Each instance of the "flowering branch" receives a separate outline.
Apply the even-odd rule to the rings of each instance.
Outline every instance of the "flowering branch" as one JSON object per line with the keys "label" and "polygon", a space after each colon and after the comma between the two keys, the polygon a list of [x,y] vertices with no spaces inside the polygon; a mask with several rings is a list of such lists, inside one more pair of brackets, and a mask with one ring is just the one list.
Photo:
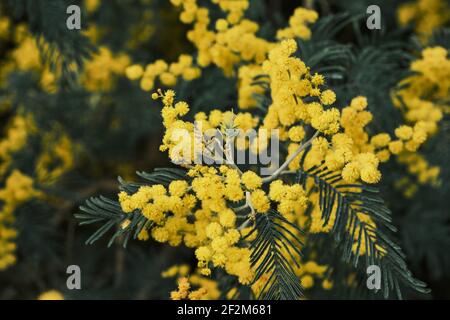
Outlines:
{"label": "flowering branch", "polygon": [[263,183],[266,183],[271,181],[277,178],[290,163],[307,147],[311,144],[314,139],[318,136],[319,132],[320,131],[316,131],[314,135],[307,141],[298,148],[294,153],[290,155],[282,165],[271,175],[263,179],[262,178]]}

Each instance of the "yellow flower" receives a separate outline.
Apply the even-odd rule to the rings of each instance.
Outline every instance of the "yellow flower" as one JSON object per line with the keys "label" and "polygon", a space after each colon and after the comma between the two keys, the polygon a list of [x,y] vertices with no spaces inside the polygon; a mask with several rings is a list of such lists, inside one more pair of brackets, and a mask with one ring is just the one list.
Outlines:
{"label": "yellow flower", "polygon": [[171,299],[174,300],[178,300],[185,299],[187,298],[189,294],[190,284],[188,278],[184,277],[178,279],[178,291],[172,291],[171,294]]}
{"label": "yellow flower", "polygon": [[325,79],[324,76],[316,73],[316,74],[313,75],[311,79],[311,83],[316,86],[319,86],[324,84],[325,83]]}
{"label": "yellow flower", "polygon": [[228,247],[228,242],[226,238],[224,237],[217,237],[212,240],[211,245],[212,249],[217,253],[221,253],[225,251]]}
{"label": "yellow flower", "polygon": [[358,163],[356,162],[351,162],[347,164],[342,171],[342,177],[346,182],[353,183],[357,181],[359,179],[360,175],[360,168]]}
{"label": "yellow flower", "polygon": [[149,234],[147,230],[144,229],[140,231],[138,235],[138,240],[145,241],[147,241],[149,238]]}
{"label": "yellow flower", "polygon": [[290,128],[288,133],[289,137],[290,140],[294,142],[298,142],[302,141],[305,135],[305,131],[304,131],[303,127],[299,126],[295,126]]}
{"label": "yellow flower", "polygon": [[162,83],[163,84],[167,86],[173,86],[176,84],[177,80],[177,79],[173,74],[168,72],[165,72],[160,75],[160,79]]}
{"label": "yellow flower", "polygon": [[200,248],[196,249],[195,254],[198,260],[203,261],[209,261],[212,255],[211,251],[206,247],[204,246],[202,247],[198,247]]}
{"label": "yellow flower", "polygon": [[239,240],[241,236],[238,230],[234,229],[233,229],[226,231],[225,237],[228,243],[228,245],[232,246],[232,245],[236,244]]}
{"label": "yellow flower", "polygon": [[375,183],[379,182],[381,178],[381,174],[374,166],[368,165],[367,166],[363,166],[361,170],[361,178],[364,182],[371,183]]}
{"label": "yellow flower", "polygon": [[268,211],[270,207],[270,202],[263,190],[258,189],[258,190],[253,191],[251,194],[251,202],[255,210],[260,213],[264,213]]}
{"label": "yellow flower", "polygon": [[329,105],[333,104],[336,100],[336,94],[331,90],[327,90],[323,91],[320,98],[321,102],[325,105]]}
{"label": "yellow flower", "polygon": [[301,285],[306,289],[310,289],[314,284],[314,278],[310,275],[305,275],[301,277],[300,282],[301,280]]}
{"label": "yellow flower", "polygon": [[318,19],[318,15],[315,11],[299,7],[294,12],[293,16],[289,20],[289,27],[284,29],[279,30],[277,33],[277,37],[278,39],[298,37],[305,40],[309,39],[311,35],[311,30],[306,26],[310,23],[314,23]]}
{"label": "yellow flower", "polygon": [[388,145],[391,139],[389,135],[385,133],[384,133],[373,136],[371,139],[371,144],[376,147],[378,148],[385,147]]}
{"label": "yellow flower", "polygon": [[113,88],[115,84],[115,76],[124,74],[127,67],[130,63],[130,59],[127,55],[123,54],[114,55],[107,47],[101,47],[97,53],[93,55],[91,60],[87,61],[84,66],[84,71],[81,78],[82,82],[88,91],[107,91]]}
{"label": "yellow flower", "polygon": [[445,0],[418,0],[414,2],[411,1],[400,5],[397,12],[399,23],[404,26],[414,22],[415,27],[415,31],[418,35],[421,41],[425,43],[429,36],[432,35],[433,31],[438,28],[445,25],[450,19],[450,14],[449,12],[450,8],[448,4]]}
{"label": "yellow flower", "polygon": [[360,96],[353,99],[352,99],[351,103],[351,107],[355,109],[360,111],[366,108],[368,104],[367,99],[368,98]]}
{"label": "yellow flower", "polygon": [[144,69],[139,65],[134,65],[127,67],[125,71],[127,77],[131,80],[135,80],[141,78],[144,72]]}
{"label": "yellow flower", "polygon": [[236,216],[234,212],[230,209],[228,209],[219,213],[219,218],[220,224],[224,227],[229,227],[227,228],[233,227],[235,226]]}
{"label": "yellow flower", "polygon": [[223,31],[227,29],[228,27],[228,22],[224,19],[218,19],[216,22],[216,29],[219,31]]}
{"label": "yellow flower", "polygon": [[399,154],[402,150],[403,152],[403,142],[401,140],[397,140],[389,143],[389,148],[390,152],[394,154]]}
{"label": "yellow flower", "polygon": [[180,197],[184,195],[188,187],[188,183],[186,181],[182,180],[174,180],[176,181],[172,181],[169,186],[169,191],[171,195],[175,196]]}
{"label": "yellow flower", "polygon": [[244,185],[248,190],[254,190],[262,186],[262,178],[252,171],[246,171],[242,176],[241,178]]}
{"label": "yellow flower", "polygon": [[399,138],[403,140],[410,140],[413,134],[413,128],[412,128],[409,126],[403,125],[395,129],[395,135]]}
{"label": "yellow flower", "polygon": [[333,282],[327,279],[325,279],[322,281],[322,285],[323,289],[328,290],[332,289],[333,285]]}
{"label": "yellow flower", "polygon": [[223,230],[220,224],[216,222],[211,222],[206,228],[206,234],[210,239],[214,239],[222,235],[223,231]]}
{"label": "yellow flower", "polygon": [[201,269],[200,270],[200,274],[201,274],[205,276],[210,276],[211,274],[211,269],[207,268],[203,268]]}

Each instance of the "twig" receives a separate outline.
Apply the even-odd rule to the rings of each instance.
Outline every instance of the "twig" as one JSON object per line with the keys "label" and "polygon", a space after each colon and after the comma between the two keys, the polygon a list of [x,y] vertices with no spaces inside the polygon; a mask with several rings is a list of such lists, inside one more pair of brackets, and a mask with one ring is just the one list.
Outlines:
{"label": "twig", "polygon": [[[216,137],[216,143],[218,143],[219,147],[222,148],[222,152],[224,153],[226,162],[230,166],[238,171],[239,175],[242,175],[242,172],[236,164],[235,164],[232,156],[231,143],[230,143],[232,139],[228,138],[225,138],[225,149],[223,149],[221,144],[219,140]],[[219,131],[222,136],[223,138],[223,134]]]}
{"label": "twig", "polygon": [[246,205],[250,208],[251,212],[249,213],[248,217],[238,228],[239,231],[247,227],[252,220],[255,220],[256,214],[255,210],[251,202],[251,196],[249,191],[246,191]]}
{"label": "twig", "polygon": [[248,203],[246,202],[245,204],[239,207],[238,207],[232,209],[236,212],[239,212],[243,210],[244,210],[249,207]]}
{"label": "twig", "polygon": [[319,132],[320,131],[316,131],[314,135],[306,142],[299,147],[294,153],[290,155],[282,165],[271,175],[267,177],[262,179],[264,184],[265,183],[269,182],[277,178],[290,163],[307,147],[311,144],[314,139],[318,136]]}

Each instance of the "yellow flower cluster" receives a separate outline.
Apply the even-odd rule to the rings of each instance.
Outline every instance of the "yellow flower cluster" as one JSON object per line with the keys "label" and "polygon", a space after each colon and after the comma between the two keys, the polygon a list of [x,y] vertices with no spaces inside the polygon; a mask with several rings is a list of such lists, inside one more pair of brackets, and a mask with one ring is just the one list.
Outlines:
{"label": "yellow flower cluster", "polygon": [[140,82],[141,89],[145,91],[153,90],[156,79],[159,79],[162,84],[166,86],[174,86],[177,82],[178,78],[181,77],[185,80],[189,81],[199,77],[202,71],[197,67],[193,67],[193,57],[184,54],[179,56],[179,61],[169,64],[162,60],[158,60],[151,64],[147,65],[145,69],[140,65],[136,65],[129,66],[126,70],[126,76],[132,80],[141,79]]}
{"label": "yellow flower cluster", "polygon": [[[15,263],[16,259],[15,255],[16,245],[13,241],[17,236],[17,231],[14,229],[6,226],[4,222],[0,220],[0,271],[5,269],[11,265]],[[1,220],[4,216],[0,216]]]}
{"label": "yellow flower cluster", "polygon": [[68,171],[73,168],[74,162],[74,157],[73,152],[74,148],[73,144],[67,135],[63,134],[61,136],[60,132],[51,132],[44,134],[43,143],[46,147],[46,150],[37,158],[36,169],[37,179],[41,182],[50,183],[54,182],[61,176]]}
{"label": "yellow flower cluster", "polygon": [[[281,129],[280,140],[285,140],[286,135],[282,133],[287,132],[289,127],[300,121],[310,125],[315,129],[328,135],[336,133],[339,129],[339,111],[335,108],[324,110],[323,105],[318,102],[304,103],[302,98],[309,97],[321,97],[320,82],[316,79],[313,80],[306,65],[298,58],[292,56],[297,50],[297,44],[295,40],[289,39],[283,41],[272,49],[269,53],[268,59],[262,65],[264,73],[268,74],[272,100],[264,120],[264,128],[269,129]],[[323,99],[327,105],[334,103],[333,93],[326,91]]]}
{"label": "yellow flower cluster", "polygon": [[[189,106],[185,101],[174,102],[175,93],[171,90],[167,90],[164,94],[160,91],[151,95],[155,99],[162,98],[164,106],[161,112],[163,120],[163,124],[166,129],[160,148],[161,151],[168,151],[169,156],[174,163],[180,164],[193,162],[197,160],[200,153],[208,151],[209,143],[204,141],[197,142],[197,138],[194,131],[195,125],[179,118],[186,115],[189,110]],[[202,133],[206,133],[211,129],[221,129],[225,125],[239,130],[236,143],[238,148],[243,149],[248,148],[248,141],[246,137],[247,130],[255,128],[259,121],[258,117],[254,117],[249,113],[241,113],[235,114],[231,111],[224,112],[214,109],[207,114],[200,112],[195,115],[195,120],[202,126],[197,128]],[[199,151],[194,148],[196,144],[202,147]],[[255,140],[254,143],[259,142]]]}
{"label": "yellow flower cluster", "polygon": [[[184,299],[197,300],[201,299],[204,300],[214,300],[219,298],[221,293],[218,287],[218,283],[211,279],[205,277],[199,274],[197,269],[193,274],[189,275],[190,271],[190,267],[187,265],[175,265],[162,272],[162,278],[172,278],[176,277],[180,279],[183,283],[181,291],[186,291],[186,280],[181,280],[183,278],[188,279],[189,285],[189,289],[193,286],[200,288],[194,292],[190,291],[187,295]],[[177,300],[182,299],[182,296],[186,296],[186,294],[181,292],[178,290],[171,294],[172,299]]]}
{"label": "yellow flower cluster", "polygon": [[278,204],[277,206],[277,210],[284,215],[288,217],[292,215],[296,216],[302,214],[305,209],[306,209],[308,201],[305,191],[301,185],[297,184],[290,185],[284,184],[282,180],[276,180],[271,183],[270,186],[269,196],[271,200]]}
{"label": "yellow flower cluster", "polygon": [[207,293],[207,289],[206,289],[202,287],[194,291],[190,290],[191,286],[189,282],[189,278],[183,277],[178,280],[178,291],[172,291],[170,295],[172,300],[202,300],[204,296],[205,297]]}
{"label": "yellow flower cluster", "polygon": [[130,63],[130,58],[125,54],[114,55],[107,47],[100,47],[98,53],[94,54],[90,60],[85,61],[83,74],[81,76],[81,82],[88,91],[107,91],[114,87],[116,76],[124,74],[126,68]]}
{"label": "yellow flower cluster", "polygon": [[400,108],[405,108],[404,116],[407,122],[414,124],[420,122],[428,135],[436,132],[438,127],[437,123],[442,119],[443,113],[449,111],[449,104],[445,102],[450,88],[450,61],[447,50],[441,47],[432,47],[423,50],[421,59],[413,61],[410,68],[415,74],[403,80],[400,84],[406,86],[397,92],[398,98],[394,98],[395,105]]}
{"label": "yellow flower cluster", "polygon": [[[192,29],[187,33],[187,37],[194,45],[197,50],[197,57],[196,62],[199,67],[204,68],[212,64],[222,69],[225,74],[229,76],[236,74],[236,67],[241,61],[246,63],[241,67],[245,70],[238,70],[239,77],[243,79],[242,84],[246,89],[239,93],[242,101],[241,107],[245,108],[246,103],[250,107],[254,106],[251,96],[256,88],[250,88],[251,76],[245,72],[250,70],[258,72],[251,64],[246,70],[246,65],[255,62],[258,66],[264,61],[269,51],[275,44],[256,35],[259,29],[258,24],[243,17],[249,3],[248,0],[210,0],[215,4],[226,14],[226,18],[219,18],[214,25],[215,29],[210,29],[211,21],[208,8],[197,5],[197,0],[171,0],[172,4],[182,9],[180,20],[184,23],[193,25]],[[186,80],[191,80],[200,76],[200,69],[196,67],[191,66],[192,58],[186,55],[181,55],[178,62],[170,65],[160,59],[148,65],[145,70],[140,65],[133,65],[127,71],[128,78],[134,80],[142,78],[140,85],[143,90],[150,91],[153,87],[157,76],[163,85],[172,86],[177,83],[177,78],[181,76]],[[316,21],[318,16],[315,11],[299,8],[294,13],[290,20],[290,26],[278,32],[278,39],[295,36],[304,39],[308,39],[311,32],[307,25]],[[189,65],[181,62],[182,58],[186,62],[190,61]]]}
{"label": "yellow flower cluster", "polygon": [[418,190],[418,184],[410,177],[406,176],[394,182],[394,186],[395,188],[401,191],[404,196],[409,199],[416,195],[416,194]]}
{"label": "yellow flower cluster", "polygon": [[407,25],[414,22],[416,32],[422,41],[426,42],[427,38],[432,35],[433,31],[437,28],[443,26],[450,21],[450,6],[446,0],[417,0],[414,2],[409,2],[400,6],[398,10],[398,20],[401,25]]}
{"label": "yellow flower cluster", "polygon": [[184,23],[193,24],[193,28],[187,34],[188,38],[194,45],[198,51],[197,63],[202,67],[206,67],[212,63],[220,68],[228,75],[234,74],[234,66],[242,60],[247,61],[259,61],[263,60],[270,46],[269,42],[256,36],[259,26],[255,23],[247,19],[243,19],[243,15],[248,6],[248,0],[231,1],[215,0],[211,2],[218,4],[222,11],[227,12],[227,19],[218,19],[215,24],[216,31],[209,29],[210,21],[208,8],[198,6],[197,0],[172,0],[171,2],[176,6],[181,7],[183,11],[180,15],[180,20]]}
{"label": "yellow flower cluster", "polygon": [[15,50],[10,54],[15,62],[18,69],[23,71],[28,70],[39,70],[41,65],[41,59],[39,51],[37,47],[35,39],[30,35],[26,35]]}
{"label": "yellow flower cluster", "polygon": [[[195,252],[196,256],[199,261],[199,267],[203,268],[200,272],[207,276],[210,272],[208,267],[210,263],[215,267],[222,267],[230,274],[238,276],[241,283],[247,284],[251,281],[252,273],[250,269],[249,260],[250,251],[246,248],[241,248],[236,246],[242,236],[236,228],[237,217],[233,210],[227,207],[227,201],[233,202],[243,198],[243,192],[241,189],[239,177],[237,171],[226,167],[221,167],[222,176],[215,169],[206,167],[197,167],[188,173],[195,178],[192,180],[192,187],[197,197],[201,202],[201,208],[194,213],[196,218],[195,227],[195,232],[190,235],[186,240],[188,241],[187,245],[198,247]],[[226,189],[232,189],[229,194]]]}
{"label": "yellow flower cluster", "polygon": [[[167,151],[172,161],[189,169],[189,181],[173,181],[169,186],[155,185],[141,188],[134,194],[120,193],[119,198],[123,211],[128,213],[138,210],[155,225],[150,234],[155,240],[173,245],[183,244],[194,249],[200,275],[209,276],[214,268],[222,268],[230,275],[236,276],[241,284],[252,283],[254,272],[250,265],[251,250],[246,246],[251,239],[245,238],[256,215],[265,213],[275,208],[290,221],[299,225],[311,233],[330,232],[335,223],[337,203],[333,204],[329,222],[325,224],[319,204],[319,193],[312,180],[303,185],[296,183],[286,183],[282,176],[300,169],[300,159],[304,158],[303,170],[323,165],[344,183],[377,183],[381,180],[380,164],[388,161],[393,154],[403,157],[404,152],[415,152],[433,131],[436,116],[427,113],[433,120],[413,114],[408,117],[408,125],[400,125],[392,136],[385,132],[373,133],[367,128],[373,119],[366,97],[356,97],[342,109],[335,107],[336,93],[328,88],[322,75],[312,73],[302,60],[296,57],[297,43],[292,37],[307,39],[310,35],[307,25],[317,20],[317,13],[303,9],[296,9],[288,27],[278,32],[278,42],[270,42],[257,37],[258,25],[243,18],[247,1],[233,1],[237,6],[232,10],[231,2],[214,1],[227,13],[227,18],[211,21],[207,9],[199,7],[196,0],[171,0],[182,9],[180,20],[194,25],[187,35],[198,50],[197,64],[201,67],[213,65],[219,68],[227,75],[238,75],[238,107],[250,111],[259,106],[253,95],[270,93],[271,102],[262,119],[247,113],[213,110],[208,114],[201,112],[194,115],[195,123],[183,120],[189,111],[189,105],[183,101],[176,102],[174,90],[158,91],[152,94],[153,99],[162,99],[162,115],[165,131],[160,150]],[[287,151],[282,167],[269,177],[260,177],[254,170],[241,171],[230,156],[229,142],[239,142],[248,148],[240,133],[249,129],[276,129]],[[127,69],[128,78],[144,80],[149,71],[147,91],[153,87],[156,77],[166,85],[174,85],[180,72],[168,82],[160,77],[165,72],[172,73],[168,64],[159,59],[145,69],[136,65]],[[214,136],[197,137],[195,129],[201,124],[202,130],[215,129],[224,139],[222,166],[192,165],[202,155],[216,156],[208,153],[217,142]],[[322,279],[322,288],[329,289],[333,284],[323,275],[326,268],[310,262],[305,270],[298,272],[304,287],[312,287],[316,278]],[[431,89],[431,84],[448,91],[448,78],[442,70],[436,76],[430,69],[430,62],[413,64],[412,70],[425,72],[431,78],[429,87],[418,86],[417,90]],[[189,283],[185,280],[172,297],[182,299],[189,297]],[[359,221],[375,230],[376,224],[368,215],[357,213]],[[355,237],[353,251],[358,249],[357,242],[361,241],[360,254],[366,254],[365,240]],[[440,64],[444,62],[441,51],[436,50],[425,54],[440,59]],[[252,287],[255,292],[262,289],[265,279],[261,278],[259,284]],[[200,138],[200,147],[198,151],[192,142]],[[227,129],[237,129],[236,135],[229,134]],[[385,249],[376,247],[382,255]],[[353,229],[354,225],[347,225],[347,230]],[[368,235],[376,242],[375,234]],[[214,25],[216,30],[210,30],[209,25]],[[241,214],[246,210],[250,210],[249,214]],[[170,274],[178,273],[172,269]]]}
{"label": "yellow flower cluster", "polygon": [[[390,136],[386,134],[379,134],[370,139],[364,128],[372,119],[371,113],[365,110],[367,106],[367,100],[362,97],[355,98],[341,113],[335,108],[326,111],[324,105],[333,104],[336,98],[331,90],[319,90],[325,80],[319,75],[310,75],[308,69],[300,59],[291,56],[296,50],[296,41],[286,40],[273,48],[262,67],[269,75],[269,83],[273,101],[264,120],[263,127],[282,130],[287,134],[285,139],[290,139],[288,158],[295,153],[304,137],[308,125],[319,132],[330,136],[330,143],[326,137],[317,137],[312,142],[312,147],[305,160],[306,166],[320,165],[323,161],[331,171],[341,171],[343,179],[352,183],[359,179],[369,183],[376,183],[382,177],[378,169],[380,152],[387,150]],[[231,166],[221,166],[219,170],[206,166],[196,166],[188,172],[193,179],[191,183],[192,190],[202,207],[193,213],[196,219],[193,227],[186,223],[178,224],[179,229],[185,228],[183,232],[185,244],[189,247],[194,247],[202,274],[207,275],[211,272],[209,267],[223,267],[229,274],[237,276],[241,283],[250,283],[252,275],[249,265],[250,250],[234,246],[240,241],[240,233],[236,229],[236,214],[230,208],[233,202],[245,200],[247,205],[256,213],[266,213],[272,204],[285,216],[304,224],[307,219],[304,214],[309,200],[315,203],[311,224],[311,232],[328,232],[333,225],[333,216],[325,230],[318,205],[317,191],[309,196],[300,184],[287,185],[281,180],[272,181],[268,195],[262,188],[264,180],[252,171],[241,172]],[[190,110],[186,102],[175,102],[175,93],[171,90],[152,94],[154,99],[162,98],[164,106],[162,110],[163,122],[166,129],[161,150],[169,151],[169,155],[174,162],[181,159],[174,156],[171,151],[180,146],[180,141],[172,138],[176,129],[186,129],[190,139],[194,138],[194,124],[180,119]],[[249,115],[224,113],[214,109],[209,115],[200,112],[195,117],[206,128],[222,128],[225,124],[230,127],[253,128],[259,123]],[[299,168],[299,156],[289,163],[289,169],[294,170]],[[301,99],[307,96],[318,98],[315,102],[303,103]],[[178,163],[186,164],[195,159],[191,154]],[[127,198],[136,196],[120,195],[122,207]],[[239,117],[246,119],[245,125],[238,121]],[[172,200],[166,199],[164,204],[168,206]],[[158,226],[153,232],[162,232]],[[163,241],[167,241],[170,237],[163,237]],[[133,210],[125,208],[125,213]],[[177,242],[182,241],[179,235]],[[292,111],[285,113],[290,107]]]}
{"label": "yellow flower cluster", "polygon": [[11,22],[9,18],[5,16],[0,16],[0,40],[3,40],[8,38],[10,29]]}
{"label": "yellow flower cluster", "polygon": [[[322,216],[317,204],[317,191],[309,196],[300,184],[286,185],[281,179],[271,182],[268,194],[262,189],[264,180],[253,171],[241,172],[231,166],[223,165],[218,169],[211,167],[198,165],[189,170],[188,175],[193,178],[190,187],[180,181],[173,181],[168,190],[177,190],[176,185],[181,187],[180,196],[189,187],[201,205],[193,214],[195,218],[194,227],[185,222],[178,224],[178,233],[184,235],[185,246],[196,248],[195,254],[199,262],[200,272],[204,275],[210,275],[210,267],[223,267],[229,274],[237,276],[242,284],[251,282],[252,272],[249,265],[250,250],[234,246],[241,240],[241,235],[236,228],[237,214],[231,209],[233,202],[245,200],[255,213],[266,213],[272,205],[276,206],[278,211],[292,221],[298,221],[302,226],[307,219],[305,211],[310,200],[316,204],[311,221],[311,232],[328,232],[334,224],[333,216],[327,227],[323,226]],[[338,111],[338,130],[340,122],[347,133],[337,133],[331,136],[331,145],[325,137],[314,138],[312,149],[306,158],[311,154],[319,153],[321,157],[313,156],[311,164],[318,165],[324,160],[330,170],[338,171],[344,168],[342,175],[344,179],[353,182],[360,178],[364,181],[371,183],[379,182],[381,175],[377,168],[380,161],[374,153],[370,152],[376,148],[386,148],[390,140],[389,135],[381,134],[372,138],[371,143],[363,128],[371,121],[371,114],[364,110],[367,106],[366,98],[358,97],[353,100],[350,106],[344,109],[342,117]],[[175,148],[177,141],[170,141],[174,128],[186,128],[192,131],[194,124],[180,120],[178,116],[190,110],[185,102],[175,102],[175,94],[170,89],[164,93],[160,91],[154,94],[154,98],[161,98],[164,105],[162,112],[166,133],[163,139],[162,151]],[[197,114],[195,118],[204,122],[204,126],[218,128],[230,119],[215,109],[208,117],[204,114]],[[136,197],[133,203],[143,203],[136,198],[140,197],[141,189],[135,194],[130,196],[123,193],[118,197],[126,213],[136,209],[142,210],[143,206],[129,206],[129,199]],[[290,136],[300,137],[306,135],[302,126],[293,126],[290,130]],[[158,234],[164,230],[165,234],[169,234],[164,226],[154,229],[153,236],[157,241]],[[164,197],[164,203],[171,212],[170,203],[174,201]],[[163,242],[168,241],[171,236],[163,237]],[[144,188],[164,188],[161,186],[143,187]],[[355,147],[352,136],[357,138]],[[176,214],[167,219],[177,218]],[[180,103],[184,108],[177,107]],[[181,235],[176,242],[181,241]],[[233,118],[233,125],[237,121]],[[353,175],[349,177],[347,171]],[[361,255],[366,251],[361,250]],[[170,191],[173,197],[174,191]]]}
{"label": "yellow flower cluster", "polygon": [[[344,108],[340,114],[336,109],[332,109],[335,118],[332,122],[324,121],[329,128],[321,127],[327,133],[335,132],[329,140],[325,137],[318,137],[312,143],[311,149],[307,154],[305,158],[304,165],[306,169],[319,165],[324,162],[328,169],[332,171],[337,171],[342,170],[342,178],[348,182],[354,182],[360,179],[365,182],[370,183],[377,183],[382,176],[378,170],[380,152],[374,154],[375,146],[370,146],[368,135],[363,128],[372,120],[372,116],[370,112],[364,110],[367,106],[367,100],[362,97],[358,97],[352,100],[350,106]],[[298,113],[303,109],[302,119],[295,119],[294,125],[299,120],[305,123],[309,122],[314,129],[314,122],[320,122],[320,120],[314,120],[317,114],[324,113],[323,108],[318,102],[313,102],[306,105],[300,103],[299,106],[295,103],[292,108]],[[288,136],[293,143],[290,143],[288,149],[288,155],[292,155],[299,147],[298,143],[305,135],[303,127],[296,125],[289,129]],[[299,154],[289,165],[290,170],[297,170],[299,167],[299,161],[302,154]],[[374,142],[378,143],[377,148],[382,147],[379,140],[387,134],[381,134],[372,138]],[[344,132],[337,132],[341,127]],[[318,119],[322,119],[319,115]]]}
{"label": "yellow flower cluster", "polygon": [[318,18],[317,12],[300,7],[295,10],[293,16],[289,20],[289,27],[284,29],[279,30],[277,33],[277,39],[284,39],[299,38],[307,40],[311,37],[311,30],[307,27],[308,24],[316,22]]}
{"label": "yellow flower cluster", "polygon": [[31,199],[40,195],[40,193],[33,188],[33,180],[29,177],[16,170],[15,169],[6,180],[4,188],[0,190],[0,201],[2,204],[2,208],[0,212],[0,270],[4,269],[10,265],[15,263],[15,258],[14,254],[16,247],[15,243],[11,241],[16,237],[17,233],[14,229],[10,227],[14,220],[13,211],[21,204]]}
{"label": "yellow flower cluster", "polygon": [[24,147],[26,143],[28,136],[30,132],[33,128],[32,119],[21,116],[16,116],[11,120],[11,124],[9,128],[6,133],[6,137],[0,141],[0,177],[4,175],[6,171],[9,167],[12,160],[12,154],[18,151]]}
{"label": "yellow flower cluster", "polygon": [[[16,26],[11,26],[10,25],[9,20],[4,20],[7,18],[0,18],[0,29],[4,26],[10,26],[10,28],[7,33],[0,32],[4,36],[0,36],[0,40],[4,38],[12,42],[14,46],[11,50],[6,52],[6,57],[5,62],[0,67],[0,83],[3,84],[9,74],[14,71],[32,71],[39,75],[40,83],[42,89],[48,92],[54,92],[56,89],[56,74],[50,70],[49,65],[43,63],[40,51],[37,45],[36,40],[29,32],[26,24],[20,24]],[[47,45],[44,40],[41,39],[40,45],[45,46]]]}
{"label": "yellow flower cluster", "polygon": [[424,157],[419,154],[415,153],[402,153],[398,158],[398,162],[407,166],[408,172],[413,175],[417,176],[417,179],[420,184],[430,184],[435,186],[439,184],[439,178],[440,168],[437,166],[430,166]]}
{"label": "yellow flower cluster", "polygon": [[[418,147],[426,141],[428,137],[436,134],[439,129],[439,123],[450,110],[450,106],[448,102],[448,95],[450,88],[450,61],[447,50],[441,47],[429,47],[422,51],[421,58],[412,62],[410,69],[414,74],[405,79],[400,83],[402,87],[393,98],[394,104],[403,111],[405,120],[409,125],[403,125],[395,130],[395,134],[399,140],[389,143],[389,151],[394,154],[399,154],[398,161],[407,166],[410,173],[417,176],[419,183],[430,183],[434,185],[438,183],[439,167],[430,167],[424,158],[416,153]],[[413,193],[413,188],[407,187],[407,193],[410,197]]]}
{"label": "yellow flower cluster", "polygon": [[302,265],[298,272],[297,272],[300,277],[301,284],[305,289],[309,289],[313,287],[316,280],[321,280],[322,286],[326,291],[332,288],[332,282],[331,282],[325,278],[325,272],[327,271],[328,267],[324,265],[320,265],[313,261],[307,261],[309,262],[302,263]]}
{"label": "yellow flower cluster", "polygon": [[205,293],[202,297],[202,299],[207,300],[215,300],[219,299],[221,293],[219,289],[219,285],[218,282],[206,277],[202,276],[197,273],[193,273],[189,278],[190,283],[194,286],[201,288],[203,288],[203,292],[205,292]]}
{"label": "yellow flower cluster", "polygon": [[186,277],[189,273],[190,272],[190,268],[188,265],[182,264],[184,265],[174,265],[170,267],[161,273],[161,276],[164,278],[170,278],[178,276],[182,277]]}
{"label": "yellow flower cluster", "polygon": [[239,68],[238,76],[239,80],[239,97],[238,104],[241,109],[246,109],[256,107],[257,102],[253,96],[264,93],[264,87],[254,85],[254,78],[262,74],[263,72],[261,66],[251,64],[253,65],[244,65]]}
{"label": "yellow flower cluster", "polygon": [[[154,232],[154,236],[158,235],[158,241],[164,242],[168,241],[174,245],[178,245],[181,240],[181,236],[177,235],[176,230],[171,230],[181,226],[184,223],[186,223],[186,216],[195,204],[196,199],[189,195],[178,194],[178,195],[173,194],[167,195],[167,191],[165,187],[161,185],[155,185],[150,187],[146,186],[141,187],[135,194],[129,195],[125,192],[119,193],[119,198],[123,212],[130,213],[136,210],[141,210],[144,216],[151,221],[157,224],[166,223],[167,225],[165,230],[159,229]],[[166,222],[164,213],[171,211],[177,214]]]}
{"label": "yellow flower cluster", "polygon": [[[235,213],[226,207],[226,200],[231,200],[226,195],[227,185],[222,182],[214,168],[200,167],[190,173],[194,178],[190,189],[185,181],[173,181],[169,186],[170,196],[162,185],[156,185],[149,187],[141,187],[134,195],[129,195],[124,192],[119,194],[119,200],[124,212],[131,212],[139,209],[145,217],[157,225],[152,230],[151,235],[156,241],[168,243],[175,246],[183,241],[186,246],[196,248],[196,254],[202,274],[209,275],[211,271],[208,267],[209,261],[216,267],[223,267],[231,274],[238,275],[243,283],[248,283],[251,279],[250,269],[248,261],[249,255],[248,249],[235,247],[241,236],[239,232],[235,227],[236,221]],[[201,209],[193,210],[198,200],[202,203]],[[232,173],[228,173],[228,182],[232,185]],[[195,222],[189,222],[188,216],[195,216]],[[173,214],[168,217],[164,214],[169,212]],[[187,193],[191,188],[194,193]],[[230,188],[236,188],[233,184]]]}
{"label": "yellow flower cluster", "polygon": [[[156,185],[149,187],[141,187],[134,195],[129,195],[123,192],[118,197],[124,212],[139,210],[150,220],[159,225],[152,230],[152,237],[158,241],[178,245],[182,240],[187,247],[196,248],[195,252],[199,262],[200,272],[205,275],[210,275],[210,266],[224,268],[230,275],[236,275],[241,283],[248,284],[252,279],[252,273],[249,262],[250,250],[236,246],[241,238],[241,234],[236,228],[236,214],[229,208],[229,204],[245,199],[245,192],[249,193],[254,209],[259,212],[266,212],[269,208],[269,199],[261,189],[262,179],[250,170],[241,176],[238,170],[222,165],[219,170],[205,166],[196,166],[188,172],[189,176],[193,178],[190,186],[184,181],[172,181],[168,189],[170,195],[166,195],[167,191],[162,185]],[[163,110],[164,124],[168,126],[168,132],[175,124],[185,128],[187,124],[180,120],[175,120],[168,115],[168,108],[176,113],[178,103],[174,104],[174,98],[172,90],[161,96],[165,106]],[[219,112],[213,112],[205,121],[205,126],[212,125],[219,127],[224,115]],[[195,221],[190,223],[186,216],[193,216]],[[197,210],[193,210],[197,203],[201,201],[201,205]],[[165,219],[165,212],[174,214]],[[168,145],[166,140],[163,147]],[[242,126],[247,121],[242,121]]]}

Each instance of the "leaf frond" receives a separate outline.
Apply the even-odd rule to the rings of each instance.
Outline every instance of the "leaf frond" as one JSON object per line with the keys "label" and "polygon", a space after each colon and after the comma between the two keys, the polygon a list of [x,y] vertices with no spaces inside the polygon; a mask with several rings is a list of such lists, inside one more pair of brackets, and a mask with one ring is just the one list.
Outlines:
{"label": "leaf frond", "polygon": [[256,269],[254,283],[260,280],[264,283],[256,298],[260,299],[291,300],[298,299],[303,295],[300,280],[295,272],[294,267],[299,268],[299,260],[301,256],[301,251],[300,249],[303,245],[297,236],[302,233],[297,226],[291,223],[278,212],[272,209],[264,214],[258,214],[256,218],[255,227],[249,235],[256,233],[256,237],[251,243],[252,253],[250,258],[252,267]]}
{"label": "leaf frond", "polygon": [[319,194],[319,204],[325,226],[329,223],[334,215],[331,233],[342,252],[343,260],[352,264],[356,268],[361,258],[365,258],[366,267],[373,265],[379,266],[383,277],[382,288],[384,297],[388,298],[394,292],[398,298],[402,297],[400,287],[400,283],[424,294],[429,292],[425,283],[414,278],[408,268],[405,260],[405,256],[398,244],[391,239],[391,233],[396,232],[396,228],[392,223],[391,213],[380,196],[377,188],[362,184],[346,184],[340,178],[336,176],[336,172],[331,172],[323,164],[304,171],[300,170],[298,176],[298,182],[305,186],[308,180],[312,180]]}

